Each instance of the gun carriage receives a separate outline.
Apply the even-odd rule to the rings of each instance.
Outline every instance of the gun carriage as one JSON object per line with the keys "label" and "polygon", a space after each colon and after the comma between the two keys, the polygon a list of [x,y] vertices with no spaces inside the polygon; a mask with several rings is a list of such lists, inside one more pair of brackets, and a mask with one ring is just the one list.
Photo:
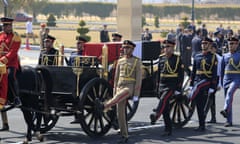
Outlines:
{"label": "gun carriage", "polygon": [[[85,55],[91,55],[89,56],[80,56],[78,57],[74,66],[66,66],[62,65],[56,66],[38,66],[34,68],[27,66],[22,66],[22,73],[19,79],[20,91],[20,95],[33,95],[38,99],[39,109],[29,109],[26,107],[24,108],[30,110],[34,113],[41,115],[41,119],[35,117],[33,120],[35,126],[41,122],[40,131],[43,133],[52,129],[57,122],[60,116],[70,116],[77,115],[80,117],[82,130],[90,136],[102,136],[108,132],[112,126],[114,126],[116,122],[116,117],[115,106],[107,112],[99,113],[96,106],[96,99],[101,99],[101,101],[105,101],[113,96],[112,86],[109,81],[111,73],[108,69],[110,64],[113,64],[115,60],[119,57],[120,47],[121,49],[121,43],[95,44],[85,44]],[[130,97],[127,104],[127,119],[130,120],[135,114],[139,104],[139,100],[145,97],[149,97],[158,98],[158,93],[156,83],[156,69],[158,62],[158,57],[160,53],[160,42],[146,42],[136,49],[140,54],[139,56],[142,60],[143,65],[142,67],[143,79],[140,98],[138,99]],[[187,99],[183,88],[183,94],[173,96],[171,100],[171,117],[173,124],[177,127],[184,126],[190,119],[194,110],[194,103],[190,103]],[[29,79],[27,72],[32,74],[34,76],[29,84],[33,82],[36,86],[32,89],[24,87],[27,78]],[[64,55],[60,55],[61,59],[65,57]]]}

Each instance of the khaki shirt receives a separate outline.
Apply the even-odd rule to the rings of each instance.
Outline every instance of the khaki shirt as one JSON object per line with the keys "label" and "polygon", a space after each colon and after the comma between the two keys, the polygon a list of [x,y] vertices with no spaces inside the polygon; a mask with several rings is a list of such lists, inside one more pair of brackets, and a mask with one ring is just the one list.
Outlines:
{"label": "khaki shirt", "polygon": [[122,88],[130,86],[128,85],[133,85],[133,92],[132,92],[134,96],[139,96],[140,94],[142,79],[142,74],[141,69],[142,63],[140,59],[134,56],[133,56],[129,58],[124,57],[118,60],[118,61],[115,74],[114,83],[114,94],[116,94],[116,89],[118,88]]}

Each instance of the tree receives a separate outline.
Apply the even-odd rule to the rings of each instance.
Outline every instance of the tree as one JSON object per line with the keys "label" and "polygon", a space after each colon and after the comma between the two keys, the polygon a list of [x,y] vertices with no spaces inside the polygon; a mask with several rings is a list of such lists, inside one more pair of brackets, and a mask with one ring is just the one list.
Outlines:
{"label": "tree", "polygon": [[79,33],[79,36],[83,37],[88,41],[92,40],[91,39],[91,37],[86,35],[89,31],[89,29],[85,27],[86,25],[85,21],[81,20],[79,23],[79,26],[81,27],[77,28],[77,32]]}
{"label": "tree", "polygon": [[182,18],[183,22],[181,22],[182,26],[185,28],[187,28],[188,25],[190,25],[190,22],[188,22],[188,17],[184,17]]}
{"label": "tree", "polygon": [[144,27],[147,23],[146,24],[146,19],[143,15],[142,18],[142,27]]}
{"label": "tree", "polygon": [[51,13],[47,19],[47,26],[56,26],[56,19],[54,15],[52,14]]}
{"label": "tree", "polygon": [[156,28],[159,28],[159,17],[157,16],[155,16],[154,20],[154,24]]}

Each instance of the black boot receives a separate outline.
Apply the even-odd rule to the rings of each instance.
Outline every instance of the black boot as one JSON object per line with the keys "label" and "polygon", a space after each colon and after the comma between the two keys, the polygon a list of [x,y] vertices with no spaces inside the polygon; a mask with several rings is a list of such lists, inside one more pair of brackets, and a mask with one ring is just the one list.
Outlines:
{"label": "black boot", "polygon": [[150,114],[151,125],[154,125],[155,124],[157,120],[156,115],[157,114],[154,113]]}
{"label": "black boot", "polygon": [[128,142],[128,138],[122,136],[117,143],[120,144],[124,144]]}

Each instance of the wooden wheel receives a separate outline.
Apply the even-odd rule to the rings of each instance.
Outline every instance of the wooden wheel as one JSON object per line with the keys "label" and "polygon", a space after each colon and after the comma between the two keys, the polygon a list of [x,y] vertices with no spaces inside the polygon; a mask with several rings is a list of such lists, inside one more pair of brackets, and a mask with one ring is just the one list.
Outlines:
{"label": "wooden wheel", "polygon": [[193,114],[195,107],[195,103],[189,100],[186,95],[175,95],[170,101],[170,117],[172,121],[174,127],[183,127],[191,118]]}
{"label": "wooden wheel", "polygon": [[104,102],[111,98],[112,98],[113,92],[112,93],[112,88],[108,82],[104,79],[98,78],[93,78],[93,79],[86,83],[81,92],[80,97],[79,103],[80,117],[80,121],[82,128],[88,135],[92,137],[97,136],[102,136],[108,132],[111,127],[114,120],[116,116],[116,110],[114,106],[111,110],[107,112],[103,112],[96,103],[98,101]]}

